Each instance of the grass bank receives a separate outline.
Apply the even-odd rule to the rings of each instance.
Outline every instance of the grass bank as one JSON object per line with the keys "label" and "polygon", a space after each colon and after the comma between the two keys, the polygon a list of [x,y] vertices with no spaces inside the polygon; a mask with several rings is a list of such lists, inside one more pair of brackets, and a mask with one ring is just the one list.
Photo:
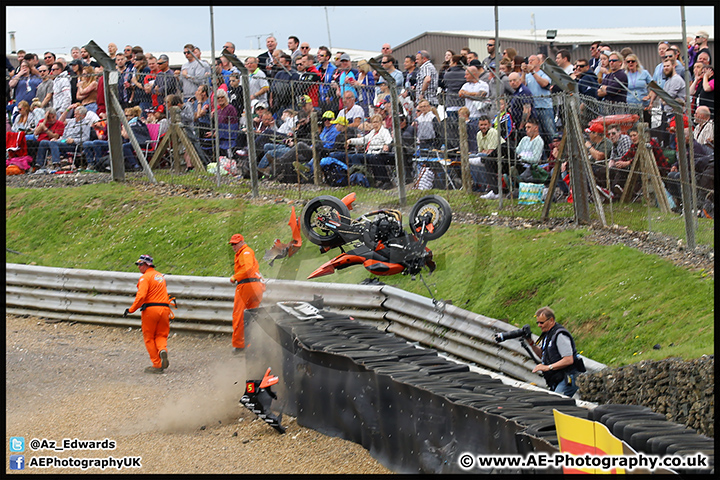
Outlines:
{"label": "grass bank", "polygon": [[[675,266],[669,262],[624,246],[601,246],[590,243],[586,230],[549,231],[454,224],[445,236],[431,244],[439,267],[435,274],[424,277],[434,296],[466,309],[520,326],[528,322],[538,334],[532,315],[539,306],[550,305],[556,310],[558,321],[573,331],[579,348],[587,357],[615,366],[646,360],[675,356],[688,359],[714,353],[714,279]],[[228,276],[232,274],[233,252],[226,242],[233,233],[242,232],[260,260],[275,238],[290,241],[288,204],[255,205],[236,198],[192,198],[155,196],[126,185],[104,184],[62,189],[6,189],[6,262],[115,271],[137,271],[133,263],[141,253],[153,255],[160,271],[173,274],[205,276]],[[261,259],[261,270],[267,278],[303,279],[338,251],[322,254],[306,240],[300,252],[291,258],[278,261],[271,267]],[[430,296],[422,281],[399,275],[380,279],[384,282],[424,296]],[[370,275],[360,267],[354,267],[317,280],[327,282],[358,283]]]}

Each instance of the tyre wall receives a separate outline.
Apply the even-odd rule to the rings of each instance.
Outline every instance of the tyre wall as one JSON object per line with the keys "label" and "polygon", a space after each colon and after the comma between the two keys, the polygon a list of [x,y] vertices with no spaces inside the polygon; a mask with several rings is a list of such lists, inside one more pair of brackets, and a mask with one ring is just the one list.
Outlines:
{"label": "tyre wall", "polygon": [[[340,314],[319,310],[317,318],[299,319],[273,306],[246,311],[246,374],[260,378],[269,366],[280,381],[272,389],[278,395],[271,407],[272,412],[295,416],[298,424],[326,434],[355,442],[366,448],[374,458],[396,473],[468,473],[459,466],[460,455],[467,452],[477,455],[521,455],[541,451],[558,451],[552,409],[557,408],[566,413],[586,417],[588,410],[576,405],[573,399],[503,384],[501,380],[469,370],[469,366],[445,359],[434,349],[415,346],[398,337]],[[470,473],[493,473],[492,469],[476,467]]]}

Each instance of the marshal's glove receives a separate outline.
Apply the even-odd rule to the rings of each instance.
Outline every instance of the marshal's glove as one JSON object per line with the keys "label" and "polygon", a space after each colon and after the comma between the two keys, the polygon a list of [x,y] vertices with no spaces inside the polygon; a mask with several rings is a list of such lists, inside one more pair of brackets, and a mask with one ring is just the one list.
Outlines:
{"label": "marshal's glove", "polygon": [[123,317],[126,317],[130,314],[129,309],[125,309],[124,314],[123,312]]}

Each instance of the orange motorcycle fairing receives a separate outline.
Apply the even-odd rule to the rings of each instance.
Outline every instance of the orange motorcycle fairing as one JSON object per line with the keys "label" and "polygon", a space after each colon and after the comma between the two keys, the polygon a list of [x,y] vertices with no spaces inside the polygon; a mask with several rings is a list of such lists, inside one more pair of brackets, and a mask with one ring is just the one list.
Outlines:
{"label": "orange motorcycle fairing", "polygon": [[370,259],[368,259],[363,262],[363,265],[367,270],[376,275],[382,276],[393,275],[401,273],[405,268],[403,265],[399,264]]}
{"label": "orange motorcycle fairing", "polygon": [[311,275],[307,277],[308,279],[315,278],[331,274],[337,269],[341,269],[358,264],[363,264],[366,260],[366,258],[361,256],[348,254],[349,253],[343,253],[327,262],[314,271]]}

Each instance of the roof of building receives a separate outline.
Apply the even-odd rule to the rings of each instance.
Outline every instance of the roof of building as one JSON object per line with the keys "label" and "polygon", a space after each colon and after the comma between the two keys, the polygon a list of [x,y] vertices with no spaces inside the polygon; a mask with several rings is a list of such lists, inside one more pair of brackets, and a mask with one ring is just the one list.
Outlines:
{"label": "roof of building", "polygon": [[[682,26],[672,26],[670,27],[643,27],[621,28],[594,28],[556,29],[556,35],[552,42],[566,44],[588,44],[598,40],[612,44],[619,43],[657,42],[662,40],[682,42]],[[546,37],[547,30],[536,30],[536,32],[528,30],[499,30],[499,38],[526,41],[549,41]],[[495,30],[487,30],[485,31],[430,31],[425,33],[461,35],[471,37],[495,38]],[[686,32],[688,36],[693,36],[699,31],[706,31],[709,35],[709,40],[714,41],[714,25],[706,26],[686,26]]]}

